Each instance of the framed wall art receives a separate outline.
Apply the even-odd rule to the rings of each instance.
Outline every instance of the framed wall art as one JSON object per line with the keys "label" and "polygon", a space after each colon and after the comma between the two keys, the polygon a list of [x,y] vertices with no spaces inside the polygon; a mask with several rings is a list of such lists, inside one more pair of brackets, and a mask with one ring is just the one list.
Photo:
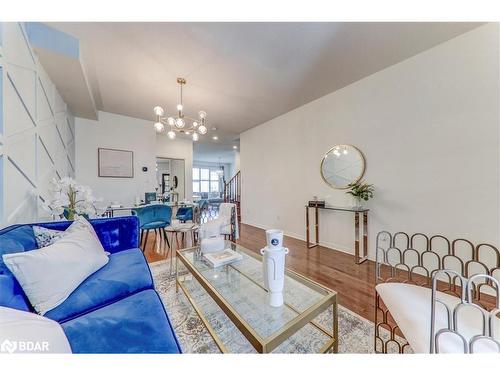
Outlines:
{"label": "framed wall art", "polygon": [[98,148],[98,176],[101,177],[128,178],[134,178],[133,161],[133,151],[103,148]]}

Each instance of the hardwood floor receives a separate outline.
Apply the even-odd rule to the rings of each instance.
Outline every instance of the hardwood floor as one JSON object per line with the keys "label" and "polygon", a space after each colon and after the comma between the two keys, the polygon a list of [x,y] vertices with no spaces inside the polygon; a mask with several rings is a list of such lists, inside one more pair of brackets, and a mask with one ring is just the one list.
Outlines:
{"label": "hardwood floor", "polygon": [[[360,265],[354,264],[354,256],[338,251],[318,246],[308,250],[305,242],[291,237],[285,237],[284,244],[289,248],[290,252],[287,258],[287,267],[332,289],[338,293],[338,303],[373,322],[374,312],[375,262],[367,261]],[[257,253],[266,243],[264,230],[241,223],[239,244]],[[150,233],[145,254],[149,263],[164,259],[168,255],[168,248],[159,245],[154,239],[154,234]]]}

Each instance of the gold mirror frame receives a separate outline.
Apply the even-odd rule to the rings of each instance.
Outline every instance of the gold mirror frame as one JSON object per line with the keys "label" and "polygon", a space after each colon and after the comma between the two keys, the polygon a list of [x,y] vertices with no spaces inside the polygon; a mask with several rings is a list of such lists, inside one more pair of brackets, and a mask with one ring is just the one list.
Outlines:
{"label": "gold mirror frame", "polygon": [[325,153],[322,159],[320,166],[320,173],[323,180],[326,184],[335,189],[339,189],[341,190],[348,189],[348,186],[336,186],[333,184],[327,181],[323,173],[323,165],[327,157],[335,148],[342,147],[348,147],[352,148],[358,152],[360,154],[362,162],[362,169],[360,174],[355,181],[351,183],[356,183],[360,181],[364,175],[366,167],[366,163],[364,155],[361,151],[360,149],[353,145],[347,144],[340,144],[334,146]]}

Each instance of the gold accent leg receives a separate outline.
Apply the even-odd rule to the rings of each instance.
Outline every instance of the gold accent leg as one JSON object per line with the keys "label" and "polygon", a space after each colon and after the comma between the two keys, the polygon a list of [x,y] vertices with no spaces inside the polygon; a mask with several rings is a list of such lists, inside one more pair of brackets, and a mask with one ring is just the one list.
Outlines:
{"label": "gold accent leg", "polygon": [[[169,247],[170,257],[170,268],[169,273],[170,277],[172,276],[173,264],[173,249],[170,249]],[[177,277],[177,273],[176,271],[176,275]],[[168,257],[168,252],[167,255]]]}
{"label": "gold accent leg", "polygon": [[363,254],[364,255],[360,256],[360,212],[355,212],[355,242],[355,263],[359,265],[368,259],[367,253],[368,249],[368,225],[367,212],[362,212],[363,218]]}
{"label": "gold accent leg", "polygon": [[365,211],[363,214],[363,257],[366,258],[362,261],[366,260],[366,259],[368,255],[368,212]]}
{"label": "gold accent leg", "polygon": [[338,353],[338,311],[337,296],[335,296],[335,299],[333,305],[333,339],[334,337],[333,353]]}
{"label": "gold accent leg", "polygon": [[317,206],[315,208],[315,243],[318,244],[319,244],[319,210]]}
{"label": "gold accent leg", "polygon": [[309,207],[307,206],[305,207],[306,213],[306,239],[307,247],[310,248],[310,231],[309,214]]}
{"label": "gold accent leg", "polygon": [[355,215],[355,220],[354,218],[355,224],[355,260],[356,264],[359,264],[359,257],[360,259],[359,252],[359,239],[360,233],[359,222],[359,212],[355,212],[354,217]]}
{"label": "gold accent leg", "polygon": [[[176,293],[180,292],[179,291],[179,280],[178,265],[179,259],[176,253],[175,267],[176,281]],[[173,251],[173,250],[174,249],[170,250]]]}
{"label": "gold accent leg", "polygon": [[315,247],[319,245],[319,211],[318,207],[315,207],[315,243],[311,244],[310,237],[310,227],[309,210],[309,206],[306,206],[306,238],[307,248],[310,249]]}
{"label": "gold accent leg", "polygon": [[211,336],[214,340],[217,346],[222,353],[228,353],[227,349],[220,338],[212,327],[208,320],[196,303],[194,301],[191,295],[183,284],[179,282],[179,285],[183,291],[186,297],[192,306],[205,327],[208,331]]}

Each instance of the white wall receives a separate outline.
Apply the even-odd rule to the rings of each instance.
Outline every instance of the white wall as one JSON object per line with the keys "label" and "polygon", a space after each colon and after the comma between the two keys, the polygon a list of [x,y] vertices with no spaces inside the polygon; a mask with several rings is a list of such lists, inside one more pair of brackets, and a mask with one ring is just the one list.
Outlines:
{"label": "white wall", "polygon": [[184,165],[185,169],[185,195],[187,200],[192,200],[192,178],[193,156],[193,142],[188,139],[182,139],[178,137],[174,140],[170,140],[166,135],[162,134],[157,136],[156,141],[156,156],[164,158],[181,159],[185,161]]}
{"label": "white wall", "polygon": [[231,165],[231,169],[230,178],[232,178],[239,170],[240,172],[240,152],[239,150],[235,150],[233,151],[234,155],[234,161]]}
{"label": "white wall", "polygon": [[[305,203],[315,195],[337,205],[348,205],[350,201],[344,190],[333,190],[322,181],[319,166],[324,153],[336,144],[352,144],[363,150],[367,163],[365,179],[376,186],[375,198],[370,203],[370,219],[369,248],[373,257],[376,233],[381,230],[443,234],[454,238],[458,236],[499,245],[499,169],[499,28],[497,24],[488,24],[433,48],[241,134],[242,204],[242,222],[266,228],[277,227],[298,238],[305,238]],[[353,253],[353,218],[349,213],[321,212],[321,242],[329,247]]]}
{"label": "white wall", "polygon": [[185,198],[185,187],[186,189],[184,176],[185,174],[185,168],[184,161],[182,160],[175,159],[171,159],[171,174],[172,178],[176,175],[178,180],[178,185],[175,191],[179,194],[178,199],[180,200],[184,200]]}
{"label": "white wall", "polygon": [[24,25],[19,23],[0,23],[0,227],[15,223],[48,219],[48,214],[40,208],[40,198],[48,197],[49,182],[55,177],[73,176],[75,161],[74,138],[74,126],[73,117],[39,62],[28,41]]}
{"label": "white wall", "polygon": [[[125,205],[131,205],[137,196],[144,200],[144,193],[154,191],[156,177],[155,172],[155,132],[150,122],[105,112],[99,112],[99,119],[95,121],[76,117],[76,178],[78,182],[89,186],[93,189],[96,196],[102,198],[106,204],[115,201]],[[134,169],[134,178],[126,178],[98,177],[98,148],[107,148],[133,151]],[[148,172],[142,172],[142,167],[148,167]]]}
{"label": "white wall", "polygon": [[[192,142],[180,139],[173,141],[165,141],[166,135],[156,135],[151,121],[143,120],[105,112],[99,112],[99,119],[95,121],[80,118],[76,118],[76,178],[80,183],[88,185],[93,188],[95,196],[103,198],[105,203],[116,201],[124,205],[132,204],[137,196],[144,200],[144,192],[154,192],[156,185],[156,173],[155,169],[156,157],[163,157],[187,159],[186,164],[192,166]],[[97,151],[99,147],[129,150],[134,151],[134,178],[120,178],[98,177],[98,170]],[[192,196],[192,170],[188,172],[186,166],[186,192],[188,197]],[[142,167],[148,167],[147,173],[142,171]]]}

